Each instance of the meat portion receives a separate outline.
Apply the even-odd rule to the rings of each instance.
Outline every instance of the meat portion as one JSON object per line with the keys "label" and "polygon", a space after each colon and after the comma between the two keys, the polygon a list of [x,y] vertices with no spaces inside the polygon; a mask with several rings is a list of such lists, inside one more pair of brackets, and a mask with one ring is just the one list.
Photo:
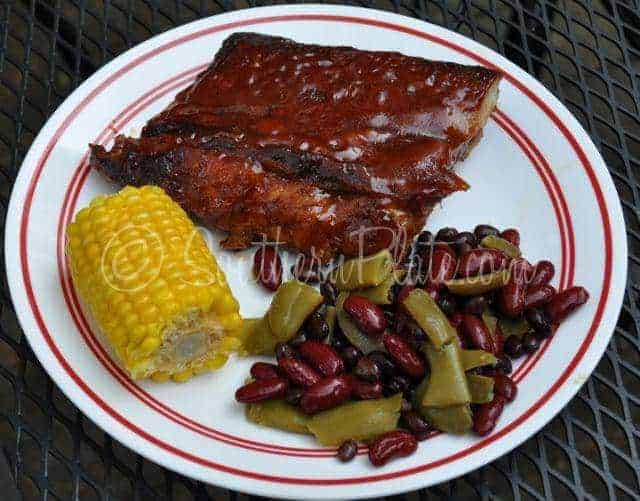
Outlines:
{"label": "meat portion", "polygon": [[283,38],[252,34],[234,34],[226,40],[209,68],[166,109],[147,123],[140,140],[119,137],[111,151],[92,145],[91,164],[117,184],[155,184],[164,188],[183,208],[207,224],[230,232],[223,246],[239,250],[264,236],[326,262],[338,255],[353,256],[375,252],[396,241],[409,242],[422,227],[433,204],[451,193],[468,187],[450,168],[472,148],[496,103],[500,74],[490,69],[430,61],[389,52],[368,52],[346,47],[326,47],[297,43]]}
{"label": "meat portion", "polygon": [[113,148],[107,152],[102,146],[92,146],[91,164],[108,178],[121,185],[159,184],[177,202],[207,225],[230,231],[222,246],[231,249],[242,249],[264,238],[315,256],[324,263],[336,255],[357,256],[361,252],[367,255],[392,245],[394,238],[402,243],[422,228],[430,208],[382,198],[372,198],[356,194],[333,194],[304,180],[290,180],[264,170],[259,162],[245,151],[239,153],[223,141],[213,140],[206,142],[166,135],[151,138],[129,139],[119,135]]}
{"label": "meat portion", "polygon": [[143,132],[144,136],[166,134],[226,137],[242,146],[262,149],[262,166],[287,177],[295,177],[326,185],[335,191],[408,199],[419,197],[425,200],[436,200],[468,186],[449,169],[468,151],[473,140],[480,132],[496,103],[500,74],[487,68],[431,61],[390,52],[368,52],[346,47],[329,47],[296,43],[288,39],[249,33],[237,33],[226,40],[209,68],[164,111],[150,121]]}

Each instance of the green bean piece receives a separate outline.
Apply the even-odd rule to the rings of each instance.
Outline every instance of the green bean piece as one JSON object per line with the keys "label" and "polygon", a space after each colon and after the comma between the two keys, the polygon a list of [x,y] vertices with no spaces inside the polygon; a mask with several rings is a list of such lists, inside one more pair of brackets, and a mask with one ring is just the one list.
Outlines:
{"label": "green bean piece", "polygon": [[270,400],[262,402],[246,405],[245,413],[248,420],[261,425],[286,431],[303,434],[312,434],[307,426],[309,418],[297,408],[281,400]]}
{"label": "green bean piece", "polygon": [[489,235],[484,237],[480,243],[481,246],[486,248],[498,250],[503,252],[507,256],[511,258],[521,257],[521,252],[519,248],[508,241],[504,239],[494,235]]}
{"label": "green bean piece", "polygon": [[260,318],[245,319],[243,329],[248,330],[244,339],[244,349],[248,355],[273,355],[275,347],[279,340],[274,335],[271,331],[266,317]]}
{"label": "green bean piece", "polygon": [[494,380],[490,377],[472,374],[468,374],[467,377],[467,382],[471,396],[471,403],[476,404],[481,404],[490,402],[494,396]]}
{"label": "green bean piece", "polygon": [[415,289],[404,299],[403,304],[406,309],[413,318],[426,333],[436,349],[440,349],[444,344],[454,339],[457,334],[454,328],[435,302],[428,293],[421,289]]}
{"label": "green bean piece", "polygon": [[439,430],[444,432],[456,434],[463,434],[469,431],[473,425],[473,417],[469,404],[464,404],[446,407],[433,407],[425,408],[422,414],[425,419],[430,425]]}
{"label": "green bean piece", "polygon": [[291,280],[281,285],[278,289],[266,314],[270,329],[277,341],[285,342],[292,338],[299,330],[307,317],[322,303],[323,297],[315,288],[296,280]]}
{"label": "green bean piece", "polygon": [[358,328],[343,308],[343,304],[350,293],[341,291],[336,302],[337,316],[338,325],[347,339],[357,348],[363,353],[367,354],[373,351],[384,351],[383,335],[373,336],[369,336],[358,329]]}
{"label": "green bean piece", "polygon": [[510,318],[505,316],[499,318],[498,323],[501,329],[505,339],[510,336],[515,336],[520,338],[526,334],[530,330],[530,326],[526,319],[522,318]]}
{"label": "green bean piece", "polygon": [[422,350],[426,353],[430,368],[430,374],[428,383],[421,402],[422,406],[429,407],[444,407],[469,403],[471,398],[460,354],[460,350],[457,342],[451,342],[437,350],[430,342],[423,344]]}
{"label": "green bean piece", "polygon": [[357,258],[346,261],[340,266],[333,270],[331,274],[336,286],[340,290],[352,290],[378,286],[389,276],[393,268],[394,263],[391,255],[389,251],[385,249],[373,255],[361,258]]}
{"label": "green bean piece", "polygon": [[372,287],[358,290],[357,294],[368,299],[374,303],[381,305],[388,305],[392,303],[392,299],[391,294],[393,286],[401,281],[405,274],[405,270],[394,270],[381,284],[376,287]]}
{"label": "green bean piece", "polygon": [[397,394],[387,398],[349,402],[335,408],[318,413],[309,419],[308,428],[313,433],[320,444],[327,446],[337,446],[347,440],[365,441],[370,440],[384,433],[396,429],[400,415],[401,401],[401,394]]}
{"label": "green bean piece", "polygon": [[432,426],[437,429],[446,432],[461,434],[471,429],[473,423],[472,416],[469,404],[465,404],[446,407],[425,407],[421,403],[427,388],[429,377],[427,376],[418,386],[416,390],[413,402],[414,406],[427,421]]}
{"label": "green bean piece", "polygon": [[481,350],[461,350],[461,359],[464,371],[467,371],[479,367],[497,364],[497,358],[491,353]]}
{"label": "green bean piece", "polygon": [[483,294],[490,291],[503,287],[507,283],[509,276],[509,270],[502,270],[493,273],[444,281],[445,285],[451,293],[458,295],[466,296]]}

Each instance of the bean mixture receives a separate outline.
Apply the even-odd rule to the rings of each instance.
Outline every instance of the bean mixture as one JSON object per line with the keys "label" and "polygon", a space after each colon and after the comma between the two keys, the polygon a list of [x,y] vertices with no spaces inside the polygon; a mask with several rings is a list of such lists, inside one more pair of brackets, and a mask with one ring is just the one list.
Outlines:
{"label": "bean mixture", "polygon": [[[337,447],[337,457],[346,463],[358,454],[358,443],[367,443],[370,462],[378,467],[395,458],[411,455],[420,442],[439,432],[489,434],[495,427],[505,407],[516,398],[519,389],[511,376],[514,360],[537,352],[544,340],[553,336],[559,324],[590,297],[586,290],[578,285],[558,292],[551,284],[555,271],[553,263],[543,260],[534,265],[521,256],[519,231],[512,228],[501,231],[490,225],[478,225],[472,232],[443,227],[434,235],[426,230],[419,235],[400,264],[386,250],[372,256],[349,260],[330,270],[324,270],[308,258],[299,258],[292,270],[295,279],[282,284],[282,262],[276,249],[268,247],[257,250],[253,269],[259,282],[276,293],[265,317],[245,320],[244,344],[247,354],[275,356],[276,363],[257,362],[252,365],[248,382],[236,391],[236,401],[246,404],[246,416],[252,422],[297,433],[312,434],[323,445]],[[312,284],[320,283],[320,293]]]}

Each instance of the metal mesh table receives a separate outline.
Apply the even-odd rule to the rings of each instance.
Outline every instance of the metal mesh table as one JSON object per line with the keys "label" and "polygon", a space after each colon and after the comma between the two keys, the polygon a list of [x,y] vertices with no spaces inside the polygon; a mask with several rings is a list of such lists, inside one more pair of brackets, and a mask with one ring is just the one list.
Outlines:
{"label": "metal mesh table", "polygon": [[[422,491],[406,494],[407,499],[453,498],[546,499],[638,499],[640,490],[640,243],[640,88],[640,6],[638,0],[524,0],[515,3],[502,0],[407,1],[383,0],[355,4],[393,11],[443,25],[497,50],[542,81],[576,115],[603,154],[622,200],[630,244],[629,277],[623,309],[613,339],[596,371],[565,410],[535,436],[507,456],[464,477]],[[0,313],[0,499],[164,499],[179,500],[240,499],[248,497],[208,486],[174,474],[142,458],[106,435],[78,411],[49,379],[34,356],[16,320],[3,273]],[[3,213],[7,209],[12,183],[29,146],[49,115],[81,82],[109,60],[151,36],[194,19],[264,3],[246,0],[0,0],[0,201]]]}

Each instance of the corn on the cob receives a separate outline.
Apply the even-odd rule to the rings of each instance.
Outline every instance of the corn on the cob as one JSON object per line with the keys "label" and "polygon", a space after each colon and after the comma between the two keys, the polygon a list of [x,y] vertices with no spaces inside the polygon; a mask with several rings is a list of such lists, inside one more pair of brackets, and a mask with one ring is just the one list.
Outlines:
{"label": "corn on the cob", "polygon": [[221,367],[240,343],[238,336],[242,323],[237,302],[233,297],[223,272],[209,250],[203,237],[182,209],[160,187],[146,186],[141,188],[126,187],[114,195],[96,197],[88,207],[79,212],[67,232],[67,250],[73,282],[99,327],[123,366],[133,378],[150,377],[157,380],[185,381],[193,375]]}

